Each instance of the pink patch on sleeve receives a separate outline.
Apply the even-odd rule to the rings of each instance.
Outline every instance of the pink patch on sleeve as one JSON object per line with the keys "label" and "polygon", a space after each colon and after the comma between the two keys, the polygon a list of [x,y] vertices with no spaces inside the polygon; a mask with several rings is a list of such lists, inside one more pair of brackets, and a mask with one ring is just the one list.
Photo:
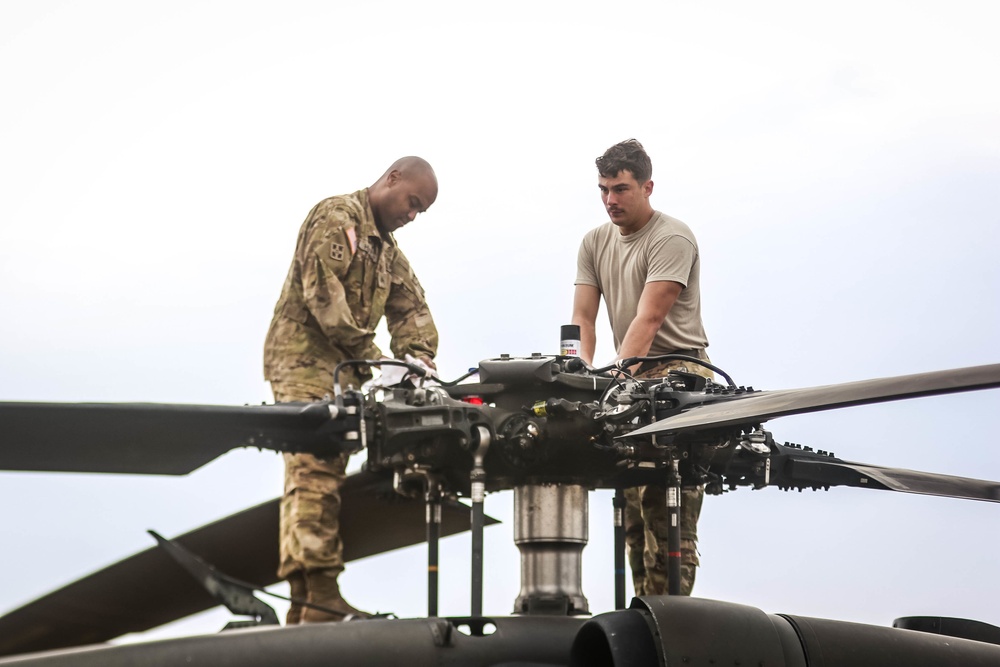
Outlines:
{"label": "pink patch on sleeve", "polygon": [[356,231],[354,227],[350,227],[346,229],[346,235],[348,239],[350,246],[352,254],[356,251],[357,243],[357,236]]}

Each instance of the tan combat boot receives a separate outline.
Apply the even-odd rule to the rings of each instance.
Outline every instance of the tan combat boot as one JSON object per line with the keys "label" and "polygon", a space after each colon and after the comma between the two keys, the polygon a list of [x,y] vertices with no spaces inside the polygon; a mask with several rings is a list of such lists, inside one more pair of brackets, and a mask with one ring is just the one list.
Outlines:
{"label": "tan combat boot", "polygon": [[287,578],[290,587],[289,596],[292,600],[286,616],[286,625],[300,624],[303,609],[301,602],[307,600],[308,595],[304,573],[301,571],[294,571]]}
{"label": "tan combat boot", "polygon": [[330,612],[308,607],[303,608],[301,615],[301,623],[337,622],[347,620],[351,618],[371,618],[370,614],[356,609],[345,601],[340,593],[337,578],[341,570],[337,567],[328,569],[310,570],[305,573],[305,580],[308,593],[307,601],[312,604],[316,604],[331,610]]}

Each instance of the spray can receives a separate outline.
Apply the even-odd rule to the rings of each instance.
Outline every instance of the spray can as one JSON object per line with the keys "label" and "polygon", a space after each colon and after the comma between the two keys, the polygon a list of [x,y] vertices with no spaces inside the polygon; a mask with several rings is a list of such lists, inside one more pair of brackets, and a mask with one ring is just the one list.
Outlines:
{"label": "spray can", "polygon": [[581,336],[579,325],[561,325],[560,356],[566,356],[579,357],[581,344],[580,338]]}

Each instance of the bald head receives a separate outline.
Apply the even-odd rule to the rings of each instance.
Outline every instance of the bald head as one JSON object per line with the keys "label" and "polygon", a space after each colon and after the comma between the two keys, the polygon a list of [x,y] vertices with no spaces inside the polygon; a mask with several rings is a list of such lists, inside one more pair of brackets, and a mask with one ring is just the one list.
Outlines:
{"label": "bald head", "polygon": [[422,158],[415,156],[409,156],[397,159],[369,189],[369,199],[378,229],[384,233],[390,233],[414,220],[416,215],[428,209],[436,200],[438,189],[436,176],[430,164]]}
{"label": "bald head", "polygon": [[427,177],[431,179],[436,185],[436,177],[430,164],[425,160],[417,156],[408,156],[397,159],[385,172],[378,181],[384,181],[388,179],[391,173],[395,171],[399,173],[402,178]]}

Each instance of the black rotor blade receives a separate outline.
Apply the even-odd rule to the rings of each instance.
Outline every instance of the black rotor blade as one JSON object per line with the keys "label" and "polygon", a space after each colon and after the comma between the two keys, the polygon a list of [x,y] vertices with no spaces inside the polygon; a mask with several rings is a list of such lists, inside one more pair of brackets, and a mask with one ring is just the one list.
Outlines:
{"label": "black rotor blade", "polygon": [[184,475],[234,448],[245,446],[301,451],[314,447],[330,446],[330,436],[319,431],[331,418],[329,403],[294,403],[254,406],[214,406],[158,404],[79,404],[0,402],[0,470]]}
{"label": "black rotor blade", "polygon": [[[0,617],[0,656],[103,642],[127,633],[147,630],[218,605],[217,601],[159,547],[152,547]],[[350,561],[425,541],[425,505],[422,500],[406,499],[393,492],[385,479],[372,473],[350,475],[342,488],[340,526],[345,560]],[[174,540],[225,574],[261,587],[278,582],[278,502],[277,498],[182,535]],[[442,506],[441,537],[469,530],[471,509],[455,501]],[[487,517],[488,525],[498,521]]]}
{"label": "black rotor blade", "polygon": [[860,488],[870,488],[909,493],[995,502],[1000,502],[1000,483],[984,480],[850,462],[837,459],[798,458],[793,455],[788,457],[781,471],[775,473],[772,483],[781,486],[789,485],[798,487],[849,486]]}
{"label": "black rotor blade", "polygon": [[901,399],[1000,387],[1000,364],[988,365],[800,389],[757,392],[704,404],[696,405],[677,415],[667,418],[631,432],[623,438],[653,434],[669,434],[687,430],[755,424],[777,417]]}

